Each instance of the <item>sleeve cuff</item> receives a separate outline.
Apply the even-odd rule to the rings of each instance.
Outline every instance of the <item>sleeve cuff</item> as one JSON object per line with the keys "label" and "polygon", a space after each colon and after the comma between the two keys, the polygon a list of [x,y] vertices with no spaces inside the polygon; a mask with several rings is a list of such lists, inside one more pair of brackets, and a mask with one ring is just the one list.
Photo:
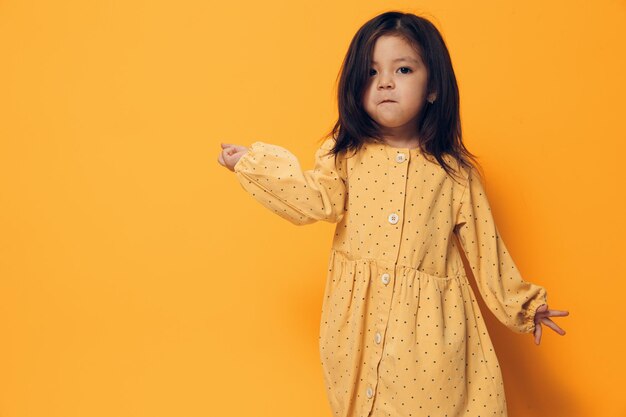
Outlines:
{"label": "sleeve cuff", "polygon": [[248,147],[248,151],[243,155],[238,160],[233,167],[233,172],[237,173],[241,171],[243,167],[247,164],[248,160],[255,151],[257,146],[261,145],[263,143],[259,142],[254,142]]}
{"label": "sleeve cuff", "polygon": [[526,311],[526,314],[524,318],[523,329],[524,333],[534,333],[536,325],[534,321],[537,309],[541,306],[547,304],[547,301],[545,297],[540,298],[532,301]]}

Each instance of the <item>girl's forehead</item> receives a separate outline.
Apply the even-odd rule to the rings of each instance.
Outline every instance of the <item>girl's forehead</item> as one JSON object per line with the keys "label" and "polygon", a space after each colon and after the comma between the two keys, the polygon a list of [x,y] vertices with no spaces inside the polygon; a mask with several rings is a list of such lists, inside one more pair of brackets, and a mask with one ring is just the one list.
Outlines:
{"label": "girl's forehead", "polygon": [[422,49],[418,43],[407,41],[405,38],[397,36],[383,35],[377,39],[371,53],[371,59],[375,64],[377,58],[386,60],[399,61],[403,58],[408,58],[409,61],[422,58]]}
{"label": "girl's forehead", "polygon": [[411,39],[407,39],[406,36],[397,35],[382,35],[377,38],[373,46],[373,50],[392,49],[401,49],[422,50],[421,46],[418,41]]}

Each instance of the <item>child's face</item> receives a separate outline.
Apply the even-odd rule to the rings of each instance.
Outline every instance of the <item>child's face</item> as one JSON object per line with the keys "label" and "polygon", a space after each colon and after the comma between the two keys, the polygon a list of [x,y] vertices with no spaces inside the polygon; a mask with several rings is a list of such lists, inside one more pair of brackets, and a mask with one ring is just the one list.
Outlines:
{"label": "child's face", "polygon": [[[384,35],[377,39],[373,51],[373,61],[370,68],[369,77],[364,94],[364,107],[369,116],[379,124],[383,133],[401,136],[414,136],[417,130],[417,120],[427,98],[427,82],[428,78],[427,69],[420,56],[407,41],[397,36]],[[393,61],[404,57],[408,60]],[[383,103],[387,99],[394,101]]]}

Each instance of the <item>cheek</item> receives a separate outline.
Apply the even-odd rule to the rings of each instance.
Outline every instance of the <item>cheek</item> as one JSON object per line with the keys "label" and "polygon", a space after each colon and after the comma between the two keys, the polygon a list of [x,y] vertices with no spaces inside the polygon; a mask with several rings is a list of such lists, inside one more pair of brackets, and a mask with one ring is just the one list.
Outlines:
{"label": "cheek", "polygon": [[413,95],[410,101],[413,108],[417,108],[421,106],[424,100],[423,99],[423,94],[419,93],[421,94],[417,94]]}
{"label": "cheek", "polygon": [[365,109],[369,111],[373,109],[374,104],[372,102],[372,94],[370,89],[366,89],[363,95],[362,105]]}
{"label": "cheek", "polygon": [[407,94],[405,96],[406,103],[410,103],[412,107],[418,106],[425,100],[426,96],[426,91],[425,86],[421,83],[415,83],[406,90]]}

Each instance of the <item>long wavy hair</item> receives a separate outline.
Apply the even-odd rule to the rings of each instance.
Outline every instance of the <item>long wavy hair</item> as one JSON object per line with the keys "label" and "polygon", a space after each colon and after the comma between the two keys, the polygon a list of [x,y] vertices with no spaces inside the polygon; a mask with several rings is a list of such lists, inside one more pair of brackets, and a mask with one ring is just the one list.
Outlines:
{"label": "long wavy hair", "polygon": [[420,149],[423,154],[433,156],[447,173],[456,172],[444,159],[444,154],[449,154],[461,165],[469,168],[478,165],[477,158],[463,145],[460,115],[458,86],[447,47],[438,29],[427,19],[414,14],[395,11],[388,11],[373,18],[364,24],[353,37],[337,78],[338,118],[331,131],[324,135],[323,140],[332,136],[335,140],[335,145],[329,153],[337,156],[340,152],[357,151],[366,143],[384,143],[378,124],[366,112],[363,103],[363,98],[368,78],[374,46],[378,38],[384,35],[400,36],[420,52],[427,67],[429,92],[436,92],[436,99],[433,103],[425,102],[417,128]]}

